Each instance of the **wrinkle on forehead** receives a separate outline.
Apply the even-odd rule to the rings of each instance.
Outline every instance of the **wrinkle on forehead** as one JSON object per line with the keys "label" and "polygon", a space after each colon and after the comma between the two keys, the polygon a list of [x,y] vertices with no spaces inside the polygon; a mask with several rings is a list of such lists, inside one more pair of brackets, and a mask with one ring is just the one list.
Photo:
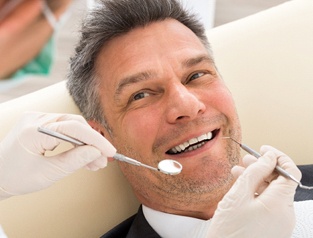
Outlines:
{"label": "wrinkle on forehead", "polygon": [[[125,34],[116,37],[108,42],[102,49],[96,63],[96,70],[101,82],[100,81],[101,90],[105,90],[105,95],[116,101],[118,101],[123,89],[142,81],[157,77],[161,68],[160,65],[169,65],[163,60],[170,60],[180,67],[190,67],[204,60],[212,62],[214,61],[198,37],[188,28],[176,20],[170,19],[152,23],[146,26],[136,28]],[[183,52],[190,56],[182,57]]]}

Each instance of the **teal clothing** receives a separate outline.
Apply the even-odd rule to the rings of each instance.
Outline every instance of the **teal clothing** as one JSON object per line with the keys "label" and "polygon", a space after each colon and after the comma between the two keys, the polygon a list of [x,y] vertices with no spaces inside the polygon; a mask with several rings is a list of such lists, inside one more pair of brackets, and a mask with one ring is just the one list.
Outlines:
{"label": "teal clothing", "polygon": [[19,79],[29,75],[48,75],[50,72],[53,61],[54,55],[54,37],[51,37],[49,41],[46,44],[38,55],[33,60],[28,63],[22,68],[17,71],[10,76],[10,79]]}

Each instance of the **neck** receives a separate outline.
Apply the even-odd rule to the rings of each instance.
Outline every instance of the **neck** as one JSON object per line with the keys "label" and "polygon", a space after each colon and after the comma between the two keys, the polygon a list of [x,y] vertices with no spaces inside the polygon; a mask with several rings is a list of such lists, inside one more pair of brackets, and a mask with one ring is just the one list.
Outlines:
{"label": "neck", "polygon": [[204,220],[208,220],[212,218],[215,211],[218,203],[222,198],[214,196],[214,200],[212,199],[197,199],[193,202],[188,201],[186,200],[178,202],[174,202],[162,201],[154,202],[150,199],[144,199],[137,196],[140,202],[144,205],[154,210],[162,212],[176,215],[185,216],[191,217]]}

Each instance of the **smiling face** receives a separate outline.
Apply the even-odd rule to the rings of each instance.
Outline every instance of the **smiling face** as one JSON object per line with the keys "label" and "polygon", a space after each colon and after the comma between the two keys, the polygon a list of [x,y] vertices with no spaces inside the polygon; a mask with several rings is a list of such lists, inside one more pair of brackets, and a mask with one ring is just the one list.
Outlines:
{"label": "smiling face", "polygon": [[96,68],[100,83],[99,90],[102,104],[107,122],[111,130],[110,134],[103,126],[91,123],[95,129],[100,130],[113,144],[119,152],[154,167],[163,159],[175,159],[184,166],[181,174],[174,176],[167,175],[141,167],[120,163],[120,167],[132,186],[138,199],[144,204],[154,209],[170,213],[197,217],[207,219],[212,216],[218,202],[228,190],[234,181],[229,171],[233,165],[238,163],[239,153],[239,147],[230,140],[222,139],[223,135],[240,139],[240,126],[232,97],[218,73],[207,50],[194,33],[176,20],[167,20],[152,23],[145,27],[135,29],[110,41],[101,51],[97,60]]}

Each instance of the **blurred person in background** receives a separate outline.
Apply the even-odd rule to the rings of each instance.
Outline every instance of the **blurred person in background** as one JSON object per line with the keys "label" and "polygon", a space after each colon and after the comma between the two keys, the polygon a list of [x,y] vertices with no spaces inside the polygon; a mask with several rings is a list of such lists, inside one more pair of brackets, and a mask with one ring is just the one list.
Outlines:
{"label": "blurred person in background", "polygon": [[67,14],[67,11],[73,0],[0,0],[0,50],[1,54],[0,61],[0,79],[18,78],[27,74],[37,74],[46,75],[48,74],[52,63],[54,46],[53,43],[53,36],[58,27]]}

